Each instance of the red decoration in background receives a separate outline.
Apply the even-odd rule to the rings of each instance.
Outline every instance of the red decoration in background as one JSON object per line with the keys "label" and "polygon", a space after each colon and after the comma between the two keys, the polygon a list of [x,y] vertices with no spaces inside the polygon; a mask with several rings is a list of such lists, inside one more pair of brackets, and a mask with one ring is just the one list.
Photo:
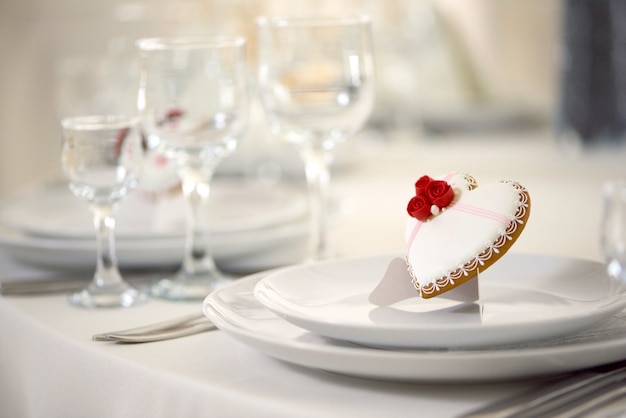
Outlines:
{"label": "red decoration in background", "polygon": [[161,127],[168,124],[177,123],[184,115],[184,111],[180,109],[174,108],[168,110],[157,122],[157,126]]}

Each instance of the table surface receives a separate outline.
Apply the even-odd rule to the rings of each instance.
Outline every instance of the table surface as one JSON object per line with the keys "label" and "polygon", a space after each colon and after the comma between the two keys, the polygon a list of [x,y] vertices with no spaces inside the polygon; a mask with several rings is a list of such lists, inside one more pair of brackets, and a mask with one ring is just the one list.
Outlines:
{"label": "table surface", "polygon": [[[0,297],[0,365],[0,416],[62,416],[66,417],[129,416],[205,416],[266,417],[323,416],[327,417],[410,416],[451,417],[538,384],[539,380],[466,384],[404,383],[367,380],[309,369],[272,359],[218,331],[158,343],[125,345],[91,341],[92,334],[140,325],[200,311],[200,303],[151,300],[142,306],[124,310],[84,310],[68,306],[64,294],[43,297]],[[451,171],[469,172],[480,182],[515,179],[528,188],[532,201],[531,221],[514,247],[514,251],[562,255],[601,260],[598,237],[601,208],[601,187],[604,179],[626,175],[623,154],[603,152],[579,155],[564,152],[545,135],[535,133],[483,138],[448,138],[421,140],[404,136],[383,141],[335,173],[331,189],[339,204],[338,213],[333,217],[329,239],[331,248],[340,256],[373,255],[403,250],[404,210],[415,180],[423,174],[435,175]],[[1,278],[47,275],[47,270],[23,265],[0,253]]]}

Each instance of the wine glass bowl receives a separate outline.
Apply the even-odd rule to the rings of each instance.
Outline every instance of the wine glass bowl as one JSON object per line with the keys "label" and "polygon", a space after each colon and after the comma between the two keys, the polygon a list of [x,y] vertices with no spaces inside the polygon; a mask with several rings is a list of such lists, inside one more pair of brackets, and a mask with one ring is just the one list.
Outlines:
{"label": "wine glass bowl", "polygon": [[626,180],[619,180],[606,181],[603,188],[603,214],[601,222],[601,247],[607,266],[608,273],[624,285],[626,285]]}
{"label": "wine glass bowl", "polygon": [[366,17],[338,17],[334,18],[261,18],[257,20],[259,49],[259,64],[258,87],[261,99],[272,133],[295,146],[303,159],[310,192],[311,221],[309,231],[311,260],[326,257],[326,228],[325,224],[327,191],[335,148],[349,139],[364,125],[371,113],[374,102],[375,82],[370,20]]}
{"label": "wine glass bowl", "polygon": [[[144,129],[147,133],[149,144],[153,147],[161,146],[171,158],[186,160],[193,156],[205,156],[219,158],[229,155],[236,149],[237,140],[245,129],[247,120],[247,76],[245,66],[245,40],[241,38],[207,38],[155,38],[138,40],[142,62],[141,81],[138,103]],[[210,163],[201,158],[198,162],[202,166]]]}
{"label": "wine glass bowl", "polygon": [[96,270],[92,282],[82,291],[70,295],[70,303],[85,307],[127,307],[143,302],[146,298],[146,293],[135,289],[123,280],[118,268],[114,237],[115,215],[124,197],[137,186],[142,169],[144,156],[143,144],[138,119],[119,116],[90,116],[63,119],[61,123],[63,134],[63,141],[61,161],[64,172],[69,181],[69,188],[75,196],[87,202],[93,214],[97,240],[97,259]]}
{"label": "wine glass bowl", "polygon": [[111,203],[115,205],[133,189],[137,186],[142,165],[141,137],[136,125],[136,121],[112,116],[94,116],[66,119],[62,120],[61,124],[64,130],[64,141],[62,155],[62,165],[65,174],[69,181],[69,188],[78,197],[93,203]]}
{"label": "wine glass bowl", "polygon": [[211,251],[208,206],[211,179],[221,159],[233,152],[247,125],[248,113],[248,96],[245,41],[242,37],[199,38],[195,37],[140,39],[137,44],[141,59],[140,82],[138,106],[149,146],[159,148],[176,166],[187,208],[187,225],[185,251],[181,269],[175,276],[162,279],[151,289],[156,296],[178,300],[202,299],[214,289],[226,283],[228,278],[215,267]]}
{"label": "wine glass bowl", "polygon": [[259,81],[261,97],[274,133],[297,145],[331,149],[337,144],[344,142],[361,128],[371,113],[374,98],[373,67],[369,34],[369,20],[365,18],[317,19],[276,19],[261,18],[258,22],[260,28],[260,72]]}

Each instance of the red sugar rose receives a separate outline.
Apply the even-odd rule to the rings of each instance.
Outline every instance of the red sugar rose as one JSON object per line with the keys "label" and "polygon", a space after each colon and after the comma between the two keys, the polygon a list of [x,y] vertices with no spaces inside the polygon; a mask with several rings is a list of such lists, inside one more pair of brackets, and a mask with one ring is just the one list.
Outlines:
{"label": "red sugar rose", "polygon": [[431,203],[431,204],[435,205],[441,209],[448,206],[454,197],[454,193],[451,187],[447,182],[438,180],[432,180],[427,186],[426,190],[426,194]]}
{"label": "red sugar rose", "polygon": [[409,215],[423,222],[429,218],[432,214],[438,212],[431,212],[431,207],[435,205],[438,209],[442,209],[450,205],[454,197],[454,192],[450,184],[445,181],[439,180],[434,180],[428,176],[424,175],[418,179],[415,185],[415,191],[416,195],[410,200],[407,206],[407,211]]}
{"label": "red sugar rose", "polygon": [[433,181],[429,176],[425,175],[419,178],[415,184],[415,194],[418,195],[423,192],[425,192],[425,190],[429,183]]}
{"label": "red sugar rose", "polygon": [[421,194],[414,197],[408,202],[407,211],[409,215],[421,221],[425,221],[429,217],[431,216],[431,204],[428,200],[425,194]]}

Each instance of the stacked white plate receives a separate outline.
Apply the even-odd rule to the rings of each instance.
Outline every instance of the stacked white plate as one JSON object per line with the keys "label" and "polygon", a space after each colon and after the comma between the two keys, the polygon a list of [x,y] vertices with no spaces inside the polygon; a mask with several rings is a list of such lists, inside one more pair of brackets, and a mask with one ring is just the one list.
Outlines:
{"label": "stacked white plate", "polygon": [[[284,184],[268,185],[251,180],[236,178],[216,178],[212,184],[209,213],[210,217],[214,256],[222,268],[237,271],[255,271],[293,263],[302,259],[306,237],[306,198],[301,189]],[[94,267],[96,242],[92,219],[87,204],[73,196],[66,185],[58,183],[40,187],[6,199],[0,206],[0,248],[20,261],[48,267]],[[116,234],[117,254],[122,267],[153,267],[177,265],[182,261],[186,223],[184,202],[181,194],[176,192],[152,194],[137,190],[128,195],[121,205],[117,219]]]}
{"label": "stacked white plate", "polygon": [[626,301],[624,288],[607,275],[603,264],[594,261],[545,255],[509,253],[479,277],[480,300],[472,303],[453,301],[441,297],[425,300],[416,297],[385,307],[372,305],[368,300],[369,295],[379,282],[393,256],[385,256],[345,259],[296,266],[250,276],[209,295],[203,303],[204,312],[221,329],[240,341],[273,357],[308,367],[367,378],[418,381],[482,381],[527,378],[562,373],[626,359],[626,314],[621,313]]}

